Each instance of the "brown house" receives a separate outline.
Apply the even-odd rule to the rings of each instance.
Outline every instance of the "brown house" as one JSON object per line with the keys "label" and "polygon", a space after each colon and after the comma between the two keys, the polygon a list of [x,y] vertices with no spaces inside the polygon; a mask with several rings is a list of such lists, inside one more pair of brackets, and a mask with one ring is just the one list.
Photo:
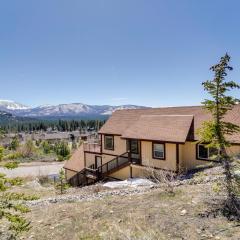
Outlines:
{"label": "brown house", "polygon": [[[111,177],[119,179],[125,179],[131,177],[138,177],[144,174],[144,170],[149,166],[156,168],[179,172],[179,169],[188,170],[213,161],[211,157],[216,154],[216,150],[207,148],[202,144],[197,144],[198,138],[196,131],[205,120],[209,120],[212,117],[200,106],[192,107],[179,107],[157,108],[126,110],[115,111],[109,119],[99,131],[99,144],[90,144],[86,143],[76,151],[72,158],[65,165],[66,175],[72,184],[79,185],[96,181],[105,177]],[[227,150],[233,155],[240,154],[240,134],[235,134],[228,137],[228,139],[233,145]],[[225,120],[231,122],[240,126],[240,105],[236,105],[227,115]]]}

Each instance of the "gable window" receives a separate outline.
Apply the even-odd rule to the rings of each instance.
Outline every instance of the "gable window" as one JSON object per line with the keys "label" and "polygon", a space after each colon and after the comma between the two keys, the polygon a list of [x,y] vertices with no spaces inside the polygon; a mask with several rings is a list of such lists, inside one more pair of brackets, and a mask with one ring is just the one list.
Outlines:
{"label": "gable window", "polygon": [[114,136],[112,135],[105,135],[104,138],[104,146],[105,150],[114,150]]}
{"label": "gable window", "polygon": [[152,148],[153,148],[152,151],[152,157],[155,159],[160,159],[164,160],[165,158],[165,144],[163,143],[153,143]]}
{"label": "gable window", "polygon": [[203,144],[198,144],[197,147],[197,158],[201,160],[214,160],[214,159],[218,154],[218,150],[215,148],[208,148]]}

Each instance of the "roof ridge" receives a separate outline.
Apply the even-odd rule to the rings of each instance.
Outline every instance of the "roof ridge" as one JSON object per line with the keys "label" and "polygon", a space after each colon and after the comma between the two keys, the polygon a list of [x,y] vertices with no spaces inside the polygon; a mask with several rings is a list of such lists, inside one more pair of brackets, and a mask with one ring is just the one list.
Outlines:
{"label": "roof ridge", "polygon": [[179,116],[192,116],[192,117],[195,115],[191,114],[141,114],[140,117],[143,116],[148,116],[146,117],[153,116],[161,117],[164,116],[168,116],[172,117]]}

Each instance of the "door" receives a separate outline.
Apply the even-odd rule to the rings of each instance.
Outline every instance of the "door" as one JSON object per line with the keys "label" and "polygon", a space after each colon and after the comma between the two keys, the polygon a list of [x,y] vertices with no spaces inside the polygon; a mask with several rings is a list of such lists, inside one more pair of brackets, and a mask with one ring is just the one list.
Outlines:
{"label": "door", "polygon": [[127,150],[130,151],[132,160],[134,161],[132,162],[137,162],[134,160],[139,160],[140,158],[140,142],[138,140],[132,139],[131,140],[127,140]]}
{"label": "door", "polygon": [[95,167],[96,169],[102,165],[102,157],[100,156],[95,156]]}

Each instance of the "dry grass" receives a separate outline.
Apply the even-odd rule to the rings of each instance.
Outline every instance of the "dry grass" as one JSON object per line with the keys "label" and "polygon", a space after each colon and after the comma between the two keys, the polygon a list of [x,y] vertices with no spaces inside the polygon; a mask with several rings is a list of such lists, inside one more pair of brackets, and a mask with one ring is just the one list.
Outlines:
{"label": "dry grass", "polygon": [[[28,214],[28,218],[32,220],[32,229],[22,238],[39,240],[48,239],[67,240],[88,239],[105,239],[109,240],[122,239],[141,239],[145,240],[156,239],[177,239],[189,239],[193,240],[204,239],[229,239],[238,240],[240,235],[240,228],[233,222],[228,222],[223,216],[211,217],[201,217],[201,214],[209,210],[209,206],[205,199],[211,199],[213,195],[210,185],[186,185],[176,188],[175,195],[164,192],[160,189],[156,189],[149,193],[139,195],[120,197],[116,196],[112,197],[107,197],[101,200],[88,201],[75,203],[52,204],[46,207],[33,207],[32,212]],[[182,210],[186,210],[184,215]]]}

